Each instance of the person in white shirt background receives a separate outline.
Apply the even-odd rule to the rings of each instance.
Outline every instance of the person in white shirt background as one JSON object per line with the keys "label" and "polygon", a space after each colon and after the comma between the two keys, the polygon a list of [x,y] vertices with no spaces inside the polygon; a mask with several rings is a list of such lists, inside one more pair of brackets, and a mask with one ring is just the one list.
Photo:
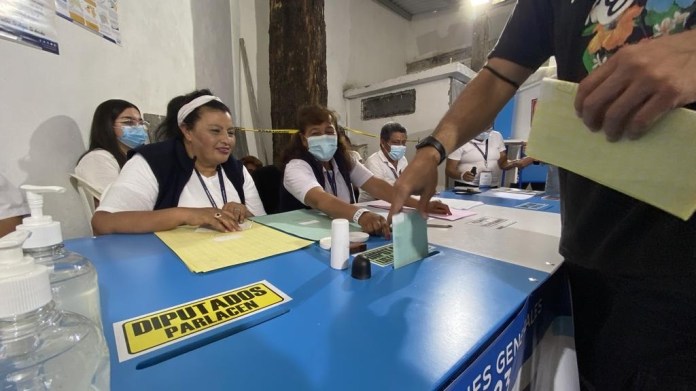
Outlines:
{"label": "person in white shirt background", "polygon": [[144,144],[148,141],[147,122],[142,119],[140,110],[133,104],[127,101],[119,99],[112,99],[101,103],[96,109],[94,114],[90,132],[90,141],[88,151],[80,157],[75,168],[75,174],[80,177],[101,193],[115,180],[127,159],[127,152],[132,149]]}
{"label": "person in white shirt background", "polygon": [[480,186],[501,186],[502,172],[515,168],[523,168],[533,163],[534,159],[530,157],[509,161],[507,156],[505,143],[501,134],[493,129],[492,124],[488,129],[482,132],[469,142],[463,145],[448,156],[446,167],[446,175],[451,178]]}
{"label": "person in white shirt background", "polygon": [[[374,153],[367,158],[365,165],[375,176],[393,185],[396,180],[408,164],[407,160],[405,156],[406,151],[407,131],[405,127],[396,122],[389,122],[382,126],[380,133],[380,150]],[[375,200],[375,198],[366,191],[361,190],[359,198],[359,202],[363,202]]]}

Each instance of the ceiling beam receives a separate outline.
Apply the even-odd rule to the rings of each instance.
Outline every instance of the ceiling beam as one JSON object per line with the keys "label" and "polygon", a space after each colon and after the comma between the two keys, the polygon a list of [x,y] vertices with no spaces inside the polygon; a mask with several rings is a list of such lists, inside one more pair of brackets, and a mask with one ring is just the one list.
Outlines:
{"label": "ceiling beam", "polygon": [[407,20],[412,20],[413,15],[399,5],[393,1],[389,0],[374,0],[376,1]]}

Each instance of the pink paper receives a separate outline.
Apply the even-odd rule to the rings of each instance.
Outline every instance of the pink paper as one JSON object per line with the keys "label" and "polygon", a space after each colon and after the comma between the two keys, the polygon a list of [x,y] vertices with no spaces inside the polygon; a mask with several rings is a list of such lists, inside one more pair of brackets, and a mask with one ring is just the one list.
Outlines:
{"label": "pink paper", "polygon": [[[471,216],[477,213],[469,210],[461,210],[450,208],[451,215],[438,214],[434,214],[430,213],[429,217],[450,221],[454,221],[466,217]],[[385,201],[381,200],[375,200],[377,201],[369,202],[368,206],[386,210],[390,209],[391,204]],[[404,207],[405,210],[410,210],[415,209],[408,207]]]}

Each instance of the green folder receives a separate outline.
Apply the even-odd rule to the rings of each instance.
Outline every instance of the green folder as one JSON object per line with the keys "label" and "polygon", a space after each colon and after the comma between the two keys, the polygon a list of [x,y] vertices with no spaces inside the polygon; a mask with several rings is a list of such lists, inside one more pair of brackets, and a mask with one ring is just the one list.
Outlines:
{"label": "green folder", "polygon": [[[289,234],[310,240],[317,241],[322,238],[331,236],[331,225],[332,219],[325,214],[317,210],[309,209],[302,209],[293,211],[263,216],[251,217],[250,219],[264,225],[271,227]],[[349,226],[350,231],[360,232],[361,230],[359,226],[351,223]]]}

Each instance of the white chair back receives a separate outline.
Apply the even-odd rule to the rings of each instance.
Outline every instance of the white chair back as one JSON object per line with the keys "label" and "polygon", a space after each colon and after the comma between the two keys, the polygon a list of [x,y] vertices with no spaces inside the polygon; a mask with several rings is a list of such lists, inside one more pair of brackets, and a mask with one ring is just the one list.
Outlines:
{"label": "white chair back", "polygon": [[95,210],[95,199],[100,201],[102,193],[97,190],[84,179],[75,174],[70,174],[70,181],[73,186],[79,193],[83,206],[83,210],[88,221],[91,232],[91,220]]}

